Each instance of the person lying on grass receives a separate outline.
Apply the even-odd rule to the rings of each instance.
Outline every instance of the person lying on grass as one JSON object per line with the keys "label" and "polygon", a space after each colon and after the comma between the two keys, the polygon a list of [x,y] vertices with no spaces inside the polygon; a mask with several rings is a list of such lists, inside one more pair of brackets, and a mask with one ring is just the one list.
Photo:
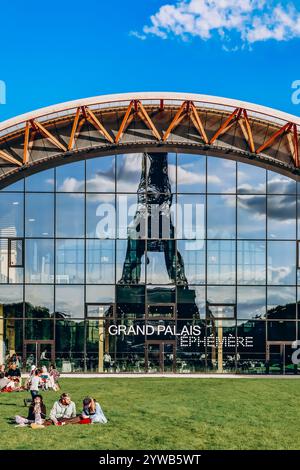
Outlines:
{"label": "person lying on grass", "polygon": [[87,419],[89,418],[92,424],[100,423],[102,424],[106,424],[107,420],[102,410],[100,404],[93,398],[91,397],[87,397],[83,399],[83,404],[82,419]]}
{"label": "person lying on grass", "polygon": [[28,411],[28,414],[27,418],[23,417],[19,415],[15,416],[15,421],[17,425],[21,427],[24,426],[31,425],[32,428],[42,427],[45,421],[46,415],[46,407],[44,403],[43,404],[43,399],[41,395],[36,395],[33,399]]}

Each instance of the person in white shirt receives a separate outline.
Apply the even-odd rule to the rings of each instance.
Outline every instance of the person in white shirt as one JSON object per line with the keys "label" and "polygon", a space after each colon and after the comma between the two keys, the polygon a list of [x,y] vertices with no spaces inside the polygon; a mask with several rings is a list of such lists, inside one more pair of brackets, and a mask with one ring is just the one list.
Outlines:
{"label": "person in white shirt", "polygon": [[75,424],[79,422],[81,418],[80,416],[76,416],[76,408],[75,404],[71,399],[70,395],[67,393],[63,393],[58,401],[55,402],[51,410],[50,415],[50,419],[54,425],[71,424]]}
{"label": "person in white shirt", "polygon": [[32,375],[30,382],[30,390],[32,398],[33,401],[35,397],[35,396],[39,394],[39,387],[41,383],[41,379],[40,378],[41,372],[39,369],[35,369],[34,374],[35,375]]}

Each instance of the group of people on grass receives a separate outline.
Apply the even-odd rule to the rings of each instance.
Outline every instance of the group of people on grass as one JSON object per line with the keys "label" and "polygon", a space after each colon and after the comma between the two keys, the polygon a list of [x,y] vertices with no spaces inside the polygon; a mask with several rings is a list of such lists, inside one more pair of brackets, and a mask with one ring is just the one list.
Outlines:
{"label": "group of people on grass", "polygon": [[59,385],[58,380],[60,375],[54,364],[51,364],[48,371],[46,365],[39,369],[34,365],[31,366],[30,372],[24,383],[22,381],[21,372],[16,362],[10,362],[6,369],[4,365],[0,365],[0,392],[10,392],[28,390],[36,392],[48,390],[50,389],[55,391],[59,390]]}
{"label": "group of people on grass", "polygon": [[76,406],[68,393],[63,393],[60,397],[54,404],[50,412],[49,419],[47,419],[46,407],[40,394],[33,395],[32,401],[29,407],[27,418],[17,415],[15,418],[16,426],[21,427],[30,426],[35,429],[51,425],[62,426],[60,425],[75,424],[103,424],[108,423],[99,403],[93,397],[87,397],[83,399],[82,411],[77,415]]}
{"label": "group of people on grass", "polygon": [[60,389],[59,382],[59,373],[54,364],[51,364],[48,371],[46,366],[38,367],[31,365],[31,369],[27,378],[22,382],[20,367],[16,360],[11,360],[6,367],[0,364],[0,392],[30,391],[31,399],[24,399],[24,405],[29,407],[27,417],[17,415],[13,420],[18,427],[30,426],[33,428],[42,428],[46,426],[53,425],[59,426],[69,424],[93,424],[97,423],[106,424],[107,420],[103,412],[99,403],[92,397],[87,397],[83,399],[81,412],[77,414],[75,404],[68,393],[63,393],[60,397],[53,405],[48,419],[46,409],[41,392],[49,390],[57,391]]}

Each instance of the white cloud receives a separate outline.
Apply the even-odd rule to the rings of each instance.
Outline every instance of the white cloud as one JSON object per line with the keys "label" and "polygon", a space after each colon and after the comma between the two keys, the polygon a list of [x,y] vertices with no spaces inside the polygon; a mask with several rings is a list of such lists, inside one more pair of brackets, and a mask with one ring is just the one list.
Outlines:
{"label": "white cloud", "polygon": [[150,17],[150,25],[143,26],[143,34],[133,33],[143,39],[150,34],[166,39],[170,36],[180,36],[184,41],[190,37],[198,37],[203,40],[207,40],[213,37],[217,37],[222,41],[224,50],[233,51],[259,41],[273,40],[284,41],[300,37],[300,11],[296,6],[294,1],[288,2],[281,0],[182,0],[176,3],[163,5],[155,14]]}
{"label": "white cloud", "polygon": [[132,36],[137,38],[141,40],[145,40],[147,36],[144,34],[142,34],[137,31],[130,31],[129,34],[129,36]]}

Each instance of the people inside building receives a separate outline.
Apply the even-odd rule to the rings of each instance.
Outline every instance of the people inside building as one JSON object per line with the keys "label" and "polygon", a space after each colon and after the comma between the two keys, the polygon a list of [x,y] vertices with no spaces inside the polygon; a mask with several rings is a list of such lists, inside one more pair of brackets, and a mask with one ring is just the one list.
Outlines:
{"label": "people inside building", "polygon": [[101,424],[106,424],[107,420],[104,414],[100,405],[94,398],[90,397],[86,397],[83,401],[83,405],[82,418],[84,419],[88,418],[90,419],[92,424],[100,423]]}
{"label": "people inside building", "polygon": [[104,369],[105,371],[109,371],[109,370],[111,366],[111,356],[107,351],[104,355]]}
{"label": "people inside building", "polygon": [[31,427],[36,428],[43,427],[46,417],[46,407],[44,403],[43,404],[43,399],[41,395],[37,394],[33,399],[28,411],[28,415],[27,418],[17,415],[15,419],[16,424],[21,427],[31,425]]}
{"label": "people inside building", "polygon": [[81,418],[80,416],[76,416],[76,408],[75,403],[71,400],[71,396],[67,393],[63,393],[58,401],[55,402],[51,410],[50,415],[50,419],[54,425],[71,424],[75,424],[79,422]]}

